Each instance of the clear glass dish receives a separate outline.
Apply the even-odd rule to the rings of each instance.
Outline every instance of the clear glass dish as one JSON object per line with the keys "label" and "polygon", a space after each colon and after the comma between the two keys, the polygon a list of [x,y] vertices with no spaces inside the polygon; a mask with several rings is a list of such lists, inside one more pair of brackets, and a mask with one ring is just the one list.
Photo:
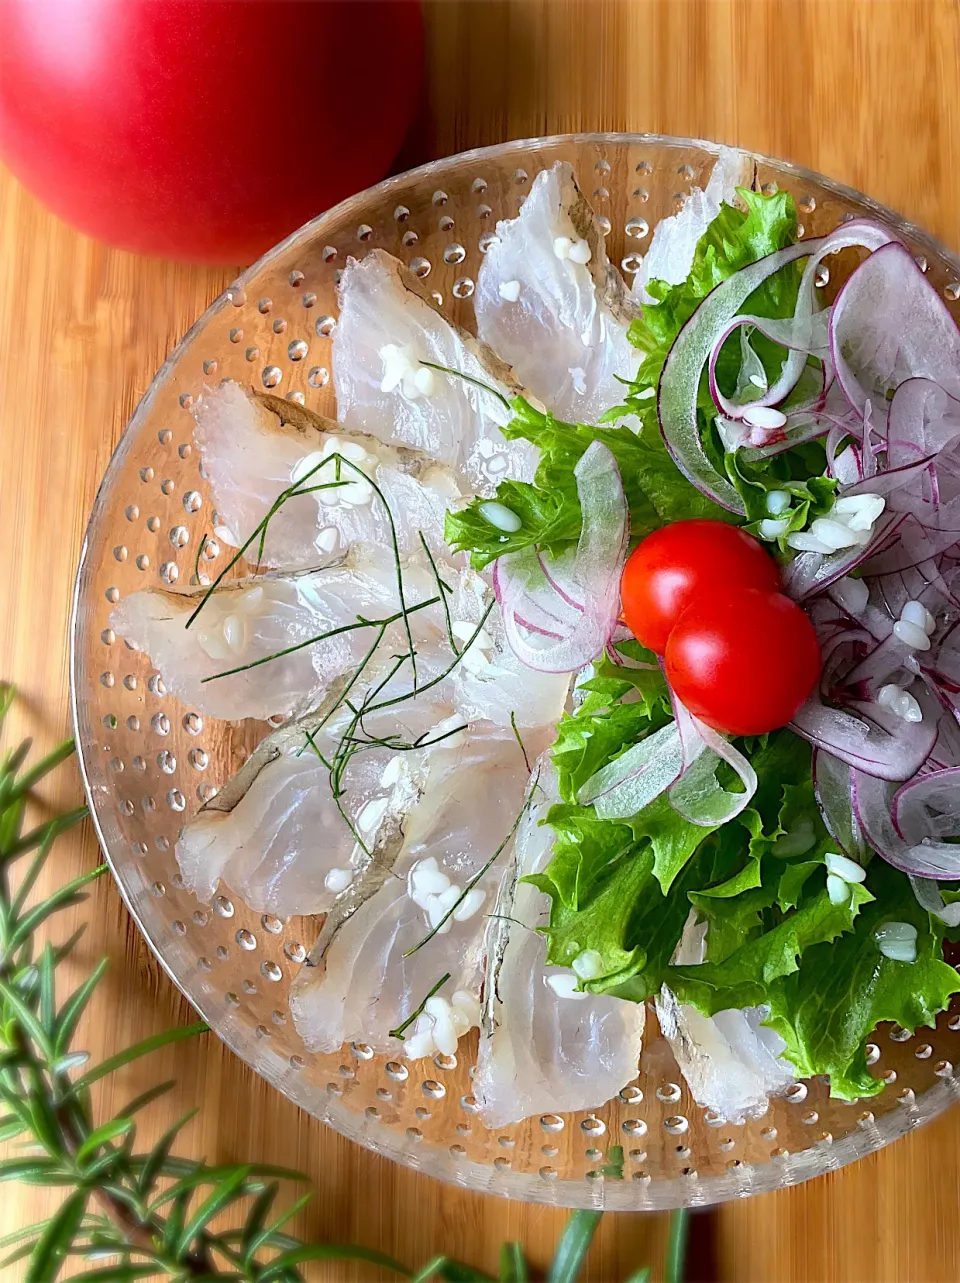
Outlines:
{"label": "clear glass dish", "polygon": [[[690,185],[706,183],[717,149],[710,143],[654,136],[597,134],[522,141],[454,156],[388,180],[313,220],[251,267],[206,312],[165,362],[126,429],[96,498],[76,582],[72,644],[73,704],[83,777],[102,846],[133,916],[174,982],[234,1052],[294,1102],[362,1145],[445,1180],[508,1197],[569,1206],[639,1210],[705,1204],[794,1184],[878,1149],[946,1108],[959,1092],[951,1058],[960,1059],[960,1015],[945,1013],[934,1030],[879,1029],[869,1056],[888,1088],[862,1105],[830,1101],[823,1081],[800,1083],[759,1120],[735,1127],[694,1104],[651,1015],[638,1079],[614,1100],[589,1114],[537,1118],[496,1132],[479,1123],[470,1087],[476,1033],[462,1041],[456,1058],[402,1064],[355,1043],[330,1056],[306,1054],[287,1011],[288,988],[315,936],[317,921],[256,916],[224,888],[212,905],[201,904],[180,886],[174,852],[179,827],[235,771],[266,729],[262,724],[232,725],[201,717],[168,695],[146,656],[128,649],[109,629],[109,613],[119,597],[149,585],[187,586],[199,559],[212,575],[226,558],[209,535],[215,523],[192,439],[191,404],[206,383],[232,378],[335,414],[329,343],[337,318],[336,281],[345,259],[379,245],[405,261],[433,289],[447,316],[471,328],[474,278],[497,219],[514,215],[535,174],[558,159],[569,160],[607,228],[610,256],[630,277],[657,221],[673,211]],[[869,213],[886,221],[906,240],[955,315],[960,314],[960,262],[922,231],[852,190],[786,164],[757,157],[756,182],[765,192],[783,188],[795,196],[805,236],[824,234],[845,218]],[[601,1172],[614,1145],[624,1146],[623,1180]]]}

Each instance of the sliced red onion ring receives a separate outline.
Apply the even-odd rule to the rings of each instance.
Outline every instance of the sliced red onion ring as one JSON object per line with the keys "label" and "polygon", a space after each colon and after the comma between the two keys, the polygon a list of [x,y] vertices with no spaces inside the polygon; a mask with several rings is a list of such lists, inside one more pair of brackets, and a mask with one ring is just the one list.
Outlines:
{"label": "sliced red onion ring", "polygon": [[952,394],[960,393],[960,332],[943,300],[918,267],[908,249],[896,242],[877,248],[846,280],[833,305],[830,326],[831,355],[840,382],[852,406],[863,412],[868,401],[882,406],[885,395],[913,376],[930,377]]}
{"label": "sliced red onion ring", "polygon": [[[709,293],[677,335],[664,366],[658,388],[658,417],[663,438],[680,471],[701,491],[734,513],[744,514],[744,506],[734,486],[712,465],[701,442],[697,417],[697,397],[701,376],[715,343],[755,289],[780,268],[804,256],[810,259],[801,282],[797,308],[799,318],[812,315],[815,304],[815,269],[825,255],[855,244],[874,249],[891,241],[890,233],[878,225],[861,220],[844,225],[826,237],[791,245],[739,270]],[[791,353],[775,389],[780,399],[793,387],[806,360],[804,352]],[[770,389],[764,402],[775,392]]]}
{"label": "sliced red onion ring", "polygon": [[684,751],[676,725],[672,723],[648,736],[592,776],[579,790],[577,800],[582,805],[594,804],[598,816],[603,819],[615,819],[633,816],[673,784],[684,769]]}
{"label": "sliced red onion ring", "polygon": [[[739,815],[753,798],[757,785],[757,776],[749,761],[728,739],[699,720],[674,695],[673,703],[680,739],[684,747],[685,768],[682,775],[670,788],[668,799],[673,809],[696,826],[713,827],[723,824]],[[715,775],[721,760],[726,761],[738,775],[744,786],[743,791],[731,792],[721,787]]]}
{"label": "sliced red onion ring", "polygon": [[826,827],[843,852],[858,862],[862,862],[867,850],[864,835],[854,810],[852,796],[853,772],[851,766],[827,752],[815,748],[813,755],[812,768],[815,793]]}
{"label": "sliced red onion ring", "polygon": [[531,548],[500,557],[494,565],[494,587],[501,610],[506,638],[517,657],[530,668],[548,672],[575,672],[604,651],[617,626],[619,611],[619,583],[628,534],[628,510],[618,466],[612,452],[599,441],[593,441],[577,464],[575,472],[583,525],[575,554],[552,561]]}
{"label": "sliced red onion ring", "polygon": [[911,842],[905,839],[894,823],[891,811],[895,793],[889,782],[856,770],[853,779],[853,801],[858,819],[871,845],[887,862],[909,874],[938,881],[960,878],[960,845],[936,841],[926,838],[918,842]]}
{"label": "sliced red onion ring", "polygon": [[[730,320],[715,340],[708,360],[708,373],[711,396],[722,412],[732,419],[742,419],[748,410],[778,405],[795,388],[810,354],[825,360],[829,355],[829,310],[803,315],[799,312],[789,319],[762,318],[748,314],[739,314]],[[741,402],[725,397],[717,384],[716,367],[720,352],[725,342],[737,329],[750,325],[770,340],[787,351],[788,355],[778,379],[760,396]]]}
{"label": "sliced red onion ring", "polygon": [[928,757],[936,741],[939,710],[934,699],[925,688],[918,691],[916,696],[923,712],[923,721],[907,722],[875,703],[853,705],[853,712],[823,704],[818,691],[799,709],[789,727],[819,749],[838,758],[864,773],[888,781],[903,781],[915,775]]}
{"label": "sliced red onion ring", "polygon": [[910,875],[909,880],[917,901],[921,908],[942,921],[948,926],[954,928],[960,925],[960,901],[955,901],[949,905],[945,904],[936,880]]}

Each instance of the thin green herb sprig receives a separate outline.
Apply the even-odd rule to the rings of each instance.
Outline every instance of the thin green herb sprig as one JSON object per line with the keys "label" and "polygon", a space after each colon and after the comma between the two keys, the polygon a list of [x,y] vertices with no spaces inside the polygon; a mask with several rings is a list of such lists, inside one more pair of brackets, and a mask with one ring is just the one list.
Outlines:
{"label": "thin green herb sprig", "polygon": [[[174,1156],[173,1146],[192,1113],[173,1124],[149,1151],[136,1150],[137,1114],[175,1086],[168,1081],[147,1089],[104,1123],[93,1116],[91,1088],[96,1082],[155,1050],[206,1031],[202,1022],[157,1034],[96,1064],[75,1043],[77,1027],[107,968],[104,960],[62,1001],[58,995],[57,968],[70,954],[83,929],[59,946],[38,943],[36,932],[60,911],[84,900],[87,886],[106,870],[104,864],[73,879],[38,901],[32,894],[57,838],[85,816],[86,808],[76,808],[24,831],[31,790],[75,751],[69,739],[28,769],[29,740],[0,760],[0,1109],[0,1141],[16,1142],[19,1152],[0,1161],[0,1180],[63,1190],[63,1203],[49,1219],[19,1228],[0,1240],[0,1273],[22,1261],[26,1283],[54,1283],[70,1258],[86,1262],[83,1278],[102,1283],[158,1278],[187,1283],[197,1280],[234,1280],[240,1283],[305,1283],[300,1267],[310,1262],[357,1261],[419,1283],[529,1283],[532,1274],[520,1243],[504,1243],[497,1278],[441,1254],[416,1272],[383,1253],[358,1245],[305,1243],[284,1229],[310,1199],[307,1193],[282,1212],[276,1206],[283,1181],[303,1178],[284,1168],[255,1163],[215,1164]],[[574,1213],[562,1238],[549,1279],[572,1283],[579,1275],[599,1219],[599,1213]],[[671,1283],[677,1283],[682,1236],[671,1235]],[[0,685],[0,726],[15,696],[11,687]]]}

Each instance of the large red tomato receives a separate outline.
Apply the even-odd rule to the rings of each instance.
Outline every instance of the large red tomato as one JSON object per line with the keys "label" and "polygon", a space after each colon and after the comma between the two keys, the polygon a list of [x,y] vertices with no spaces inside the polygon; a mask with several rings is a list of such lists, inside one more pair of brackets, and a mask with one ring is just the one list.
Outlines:
{"label": "large red tomato", "polygon": [[247,263],[313,215],[383,177],[397,153],[418,108],[423,61],[421,12],[417,0],[1,0],[0,5],[0,154],[24,183],[65,220],[117,246],[194,261]]}

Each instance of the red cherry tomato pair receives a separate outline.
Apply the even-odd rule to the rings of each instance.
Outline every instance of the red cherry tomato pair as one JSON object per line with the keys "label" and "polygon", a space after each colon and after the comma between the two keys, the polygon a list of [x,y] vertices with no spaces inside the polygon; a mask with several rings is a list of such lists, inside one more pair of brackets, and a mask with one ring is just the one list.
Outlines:
{"label": "red cherry tomato pair", "polygon": [[710,520],[691,520],[669,524],[645,538],[627,561],[621,581],[622,618],[641,643],[664,657],[667,679],[679,699],[696,716],[715,729],[734,735],[759,734],[787,724],[810,693],[820,673],[821,659],[815,630],[803,610],[780,592],[779,567],[756,539],[736,527]]}

